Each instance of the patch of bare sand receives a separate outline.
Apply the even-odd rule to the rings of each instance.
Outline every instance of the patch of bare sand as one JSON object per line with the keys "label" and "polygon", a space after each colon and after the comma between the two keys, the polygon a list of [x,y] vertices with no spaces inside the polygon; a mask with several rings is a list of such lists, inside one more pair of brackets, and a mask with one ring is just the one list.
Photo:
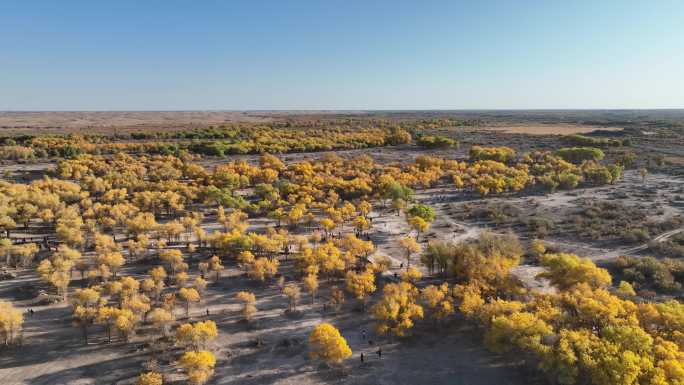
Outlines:
{"label": "patch of bare sand", "polygon": [[516,134],[541,135],[559,135],[582,134],[589,133],[597,130],[614,132],[623,130],[623,128],[617,127],[602,127],[571,124],[538,124],[536,125],[524,124],[518,125],[508,125],[489,127],[484,129],[489,130],[498,131],[502,132]]}
{"label": "patch of bare sand", "polygon": [[665,162],[671,164],[680,166],[684,166],[684,157],[682,156],[668,156],[664,158]]}

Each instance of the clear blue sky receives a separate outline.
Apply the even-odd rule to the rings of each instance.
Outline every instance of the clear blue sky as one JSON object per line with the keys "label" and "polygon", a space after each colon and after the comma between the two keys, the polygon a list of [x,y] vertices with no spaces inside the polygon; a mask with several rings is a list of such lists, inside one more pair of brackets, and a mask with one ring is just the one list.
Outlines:
{"label": "clear blue sky", "polygon": [[684,108],[684,0],[465,1],[335,0],[297,1],[186,1],[0,0],[0,110],[144,110],[205,109],[488,109],[531,108]]}

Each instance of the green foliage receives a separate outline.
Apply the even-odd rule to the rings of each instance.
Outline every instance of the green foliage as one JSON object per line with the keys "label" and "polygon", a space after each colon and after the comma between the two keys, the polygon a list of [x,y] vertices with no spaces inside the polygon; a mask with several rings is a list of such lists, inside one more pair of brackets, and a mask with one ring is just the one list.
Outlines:
{"label": "green foliage", "polygon": [[458,147],[458,141],[447,137],[441,136],[422,135],[417,138],[416,142],[419,146],[424,147],[429,149],[442,148]]}
{"label": "green foliage", "polygon": [[597,138],[581,135],[567,135],[562,138],[562,141],[570,145],[577,146],[602,147],[607,147],[626,146],[630,145],[629,139],[622,140],[607,138]]}
{"label": "green foliage", "polygon": [[410,201],[412,198],[414,193],[412,189],[403,185],[399,182],[395,182],[387,186],[385,196],[392,200],[397,200]]}
{"label": "green foliage", "polygon": [[572,163],[579,164],[585,161],[599,161],[603,159],[606,155],[600,149],[591,147],[573,147],[571,148],[563,148],[556,151],[555,154],[565,160]]}
{"label": "green foliage", "polygon": [[433,222],[435,219],[435,211],[431,206],[427,205],[420,204],[416,204],[411,207],[407,212],[409,216],[414,217],[416,216],[421,218],[427,222]]}
{"label": "green foliage", "polygon": [[638,290],[653,290],[664,293],[669,293],[681,289],[684,278],[684,261],[669,259],[658,260],[652,257],[646,257],[640,258],[625,256],[621,256],[610,262],[608,266],[615,276],[622,280],[629,282]]}

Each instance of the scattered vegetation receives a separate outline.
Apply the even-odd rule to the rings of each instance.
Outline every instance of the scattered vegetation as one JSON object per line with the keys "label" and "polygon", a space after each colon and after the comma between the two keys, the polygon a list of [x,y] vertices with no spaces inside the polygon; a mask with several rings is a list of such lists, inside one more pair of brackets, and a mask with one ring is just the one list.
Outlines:
{"label": "scattered vegetation", "polygon": [[[332,153],[286,162],[271,154],[414,144],[425,149],[458,148],[458,140],[425,132],[448,125],[470,125],[476,122],[429,119],[406,122],[343,120],[234,125],[180,131],[131,133],[118,136],[28,136],[2,140],[0,158],[20,161],[57,156],[56,167],[39,180],[0,180],[0,243],[5,269],[34,269],[49,300],[69,309],[70,319],[86,345],[96,340],[137,345],[166,364],[149,366],[137,378],[137,384],[158,385],[168,379],[202,385],[210,381],[225,352],[216,350],[222,333],[209,312],[218,292],[235,287],[226,301],[245,330],[258,329],[266,311],[280,307],[284,319],[295,319],[315,307],[323,313],[343,311],[348,296],[356,313],[373,319],[378,339],[400,343],[422,326],[436,334],[458,314],[482,330],[486,347],[538,369],[555,384],[684,384],[682,305],[675,301],[662,302],[658,295],[674,295],[681,289],[684,267],[677,258],[684,255],[684,233],[649,245],[656,255],[668,254],[673,259],[619,257],[604,269],[575,254],[556,252],[544,238],[556,233],[597,241],[642,244],[682,224],[677,216],[655,222],[648,208],[596,199],[579,199],[576,212],[557,220],[540,213],[524,211],[521,204],[488,201],[486,197],[534,194],[618,183],[628,162],[605,148],[626,145],[624,141],[577,136],[563,138],[571,147],[550,151],[517,151],[510,147],[471,146],[467,160],[421,154],[412,161],[382,162],[362,153],[344,158]],[[476,238],[450,243],[435,235],[443,224],[439,205],[416,199],[427,188],[449,189],[471,203],[460,203],[462,218],[480,220],[497,233],[484,231]],[[322,322],[309,333],[310,358],[338,367],[353,355],[348,342],[333,324]],[[23,313],[10,302],[0,302],[0,330],[8,347],[22,343]],[[537,277],[554,288],[541,293],[528,289],[512,271],[525,259],[544,269]],[[400,235],[382,228],[388,239],[379,236],[377,220],[384,216],[400,222]],[[207,163],[205,156],[260,154],[251,158]],[[392,255],[376,255],[377,239]],[[513,231],[530,236],[523,246]],[[254,350],[265,342],[257,338]]]}
{"label": "scattered vegetation", "polygon": [[568,144],[576,146],[601,147],[606,147],[627,146],[630,144],[628,140],[625,140],[610,138],[592,137],[581,135],[568,135],[563,137],[562,141]]}

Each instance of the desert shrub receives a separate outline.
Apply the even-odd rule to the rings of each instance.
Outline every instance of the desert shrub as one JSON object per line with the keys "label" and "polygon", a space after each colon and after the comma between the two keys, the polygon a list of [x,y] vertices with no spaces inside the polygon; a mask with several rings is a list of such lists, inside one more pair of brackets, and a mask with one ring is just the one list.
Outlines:
{"label": "desert shrub", "polygon": [[668,259],[662,261],[652,257],[645,257],[641,258],[625,256],[622,256],[609,263],[608,267],[613,273],[614,277],[619,280],[623,280],[628,282],[639,289],[647,290],[651,289],[663,293],[669,293],[681,289],[682,278],[684,278],[684,262]]}
{"label": "desert shrub", "polygon": [[558,181],[561,188],[566,189],[575,189],[582,180],[582,176],[569,172],[563,172],[558,175]]}
{"label": "desert shrub", "polygon": [[627,168],[629,168],[633,167],[637,157],[636,153],[633,150],[629,149],[630,150],[626,150],[619,152],[616,156],[616,162]]}
{"label": "desert shrub", "polygon": [[469,154],[471,161],[490,160],[499,162],[506,163],[514,158],[516,154],[515,150],[508,147],[490,147],[472,146],[470,150]]}
{"label": "desert shrub", "polygon": [[30,147],[14,145],[9,145],[0,147],[0,159],[11,160],[23,160],[32,159],[36,157],[36,153],[34,149]]}
{"label": "desert shrub", "polygon": [[560,157],[564,160],[575,164],[579,164],[585,161],[598,161],[602,160],[606,156],[601,149],[590,147],[573,147],[571,148],[562,148],[556,151],[555,154]]}
{"label": "desert shrub", "polygon": [[671,220],[655,222],[649,220],[649,212],[642,208],[613,201],[585,199],[579,202],[577,211],[566,218],[562,223],[575,232],[582,238],[607,241],[614,240],[621,240],[634,243],[645,242],[654,235],[676,227],[675,222]]}
{"label": "desert shrub", "polygon": [[542,239],[546,237],[555,226],[555,222],[551,219],[537,216],[533,216],[525,220],[524,223],[529,231],[533,232],[537,237]]}
{"label": "desert shrub", "polygon": [[633,243],[639,243],[647,241],[650,237],[648,230],[644,228],[635,228],[627,230],[623,234],[623,238],[626,242]]}
{"label": "desert shrub", "polygon": [[562,138],[562,141],[567,144],[575,146],[583,146],[606,147],[613,147],[625,145],[630,145],[628,144],[623,144],[624,141],[618,139],[604,138],[595,138],[582,135],[567,135]]}
{"label": "desert shrub", "polygon": [[419,146],[431,149],[437,148],[441,148],[458,147],[458,141],[442,136],[436,136],[422,135],[417,138],[416,142]]}
{"label": "desert shrub", "polygon": [[666,256],[674,258],[684,258],[684,245],[678,243],[671,240],[666,240],[661,242],[655,241],[649,243],[649,249],[655,254],[662,256]]}
{"label": "desert shrub", "polygon": [[522,215],[522,210],[518,207],[511,204],[505,203],[491,202],[482,207],[473,208],[468,211],[467,217],[474,219],[491,221],[500,224],[511,222]]}
{"label": "desert shrub", "polygon": [[393,129],[389,135],[386,140],[388,144],[393,145],[406,144],[411,143],[412,138],[410,133],[405,130],[401,129]]}
{"label": "desert shrub", "polygon": [[677,233],[670,238],[671,241],[680,245],[684,246],[684,231],[682,231]]}

